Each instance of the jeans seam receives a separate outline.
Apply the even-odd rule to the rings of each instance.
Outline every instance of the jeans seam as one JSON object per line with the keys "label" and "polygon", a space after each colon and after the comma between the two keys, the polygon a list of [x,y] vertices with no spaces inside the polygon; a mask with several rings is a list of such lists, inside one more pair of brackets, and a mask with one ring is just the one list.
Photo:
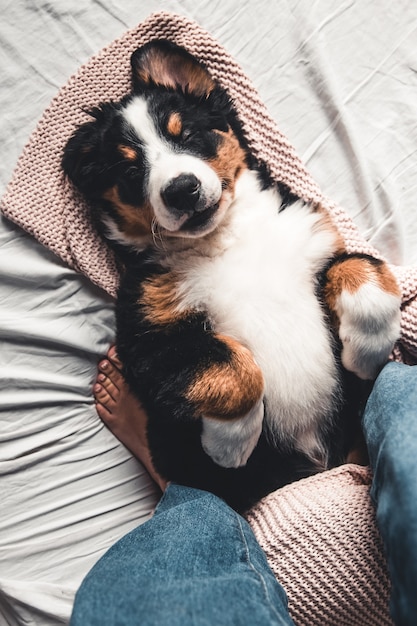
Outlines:
{"label": "jeans seam", "polygon": [[271,611],[275,614],[278,619],[280,624],[286,626],[287,622],[286,622],[275,608],[271,599],[268,587],[263,576],[254,565],[250,557],[250,550],[243,529],[242,525],[242,521],[236,513],[236,518],[238,523],[239,529],[245,548],[247,563],[251,569],[255,574],[260,581],[267,601]]}

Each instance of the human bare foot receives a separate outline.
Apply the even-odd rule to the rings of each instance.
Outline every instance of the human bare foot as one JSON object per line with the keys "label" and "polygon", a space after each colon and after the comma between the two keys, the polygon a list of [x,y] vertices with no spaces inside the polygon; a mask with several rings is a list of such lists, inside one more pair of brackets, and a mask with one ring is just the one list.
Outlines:
{"label": "human bare foot", "polygon": [[96,403],[96,409],[99,416],[111,431],[143,464],[151,476],[161,489],[165,490],[167,483],[156,471],[153,465],[147,441],[146,431],[147,417],[140,403],[130,390],[121,373],[122,365],[117,356],[115,348],[111,347],[107,354],[107,358],[100,361],[98,366],[99,372],[93,390]]}

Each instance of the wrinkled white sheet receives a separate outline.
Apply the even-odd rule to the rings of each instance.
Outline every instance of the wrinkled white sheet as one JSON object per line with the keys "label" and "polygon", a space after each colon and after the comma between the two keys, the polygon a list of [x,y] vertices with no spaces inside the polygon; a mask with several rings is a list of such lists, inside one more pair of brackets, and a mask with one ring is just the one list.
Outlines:
{"label": "wrinkled white sheet", "polygon": [[114,331],[113,306],[110,300],[77,274],[63,266],[54,256],[12,225],[2,219],[0,235],[0,340],[1,344],[0,359],[0,624],[37,624],[41,626],[66,623],[74,593],[82,578],[104,550],[119,537],[147,518],[155,503],[156,493],[152,482],[139,464],[97,419],[91,393],[98,358],[112,341]]}
{"label": "wrinkled white sheet", "polygon": [[[19,154],[47,104],[72,73],[95,52],[154,11],[165,9],[188,15],[212,33],[243,66],[271,112],[326,193],[345,207],[368,237],[393,263],[417,263],[417,211],[414,198],[417,184],[417,3],[413,0],[371,2],[319,0],[226,0],[147,2],[132,0],[52,0],[40,2],[2,0],[0,27],[0,191],[5,188]],[[121,536],[148,517],[156,500],[155,488],[141,467],[101,424],[95,412],[91,392],[97,362],[114,337],[113,305],[109,298],[67,267],[20,230],[1,218],[0,231],[0,625],[47,626],[68,623],[73,595],[83,576],[104,551]]]}

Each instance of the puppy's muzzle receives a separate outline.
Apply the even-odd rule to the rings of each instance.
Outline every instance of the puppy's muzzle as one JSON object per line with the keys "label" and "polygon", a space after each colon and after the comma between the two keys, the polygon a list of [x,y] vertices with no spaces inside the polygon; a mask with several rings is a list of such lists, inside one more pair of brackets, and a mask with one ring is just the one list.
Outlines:
{"label": "puppy's muzzle", "polygon": [[182,174],[177,177],[170,180],[161,193],[162,200],[167,208],[178,216],[186,215],[190,217],[196,213],[204,211],[206,208],[200,180],[193,174]]}

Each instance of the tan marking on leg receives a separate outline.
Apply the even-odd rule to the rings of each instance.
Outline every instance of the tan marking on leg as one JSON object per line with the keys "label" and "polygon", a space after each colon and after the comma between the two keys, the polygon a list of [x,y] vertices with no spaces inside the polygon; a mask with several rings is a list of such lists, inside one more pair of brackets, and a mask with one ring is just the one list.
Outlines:
{"label": "tan marking on leg", "polygon": [[263,376],[250,351],[235,340],[226,336],[218,335],[218,339],[224,342],[231,351],[231,357],[229,362],[220,364],[214,364],[198,376],[187,394],[187,399],[198,406],[198,410],[206,418],[211,418],[228,420],[245,416],[262,397],[264,389],[264,383]]}
{"label": "tan marking on leg", "polygon": [[130,237],[141,237],[152,234],[152,228],[153,212],[151,206],[147,203],[142,206],[134,206],[123,202],[120,197],[117,185],[107,190],[103,195],[104,199],[111,202],[121,219],[120,230]]}
{"label": "tan marking on leg", "polygon": [[362,285],[372,278],[372,273],[369,264],[362,259],[353,258],[345,260],[341,263],[336,263],[328,272],[328,283],[326,286],[326,299],[331,309],[335,309],[336,300],[343,290],[353,293],[357,291]]}
{"label": "tan marking on leg", "polygon": [[381,265],[376,268],[378,277],[379,286],[383,289],[388,293],[399,296],[401,295],[400,289],[394,276],[386,263],[382,263]]}
{"label": "tan marking on leg", "polygon": [[385,263],[374,264],[365,258],[349,258],[340,263],[336,263],[328,272],[328,281],[325,288],[325,299],[331,311],[335,311],[337,304],[337,299],[344,290],[352,294],[367,282],[372,282],[388,293],[395,295],[401,295],[395,279],[388,267]]}
{"label": "tan marking on leg", "polygon": [[145,317],[151,324],[165,326],[176,322],[187,317],[190,311],[179,311],[178,304],[178,291],[177,289],[178,279],[174,272],[170,272],[164,274],[155,276],[145,281],[142,287],[142,292],[140,302],[144,310]]}

